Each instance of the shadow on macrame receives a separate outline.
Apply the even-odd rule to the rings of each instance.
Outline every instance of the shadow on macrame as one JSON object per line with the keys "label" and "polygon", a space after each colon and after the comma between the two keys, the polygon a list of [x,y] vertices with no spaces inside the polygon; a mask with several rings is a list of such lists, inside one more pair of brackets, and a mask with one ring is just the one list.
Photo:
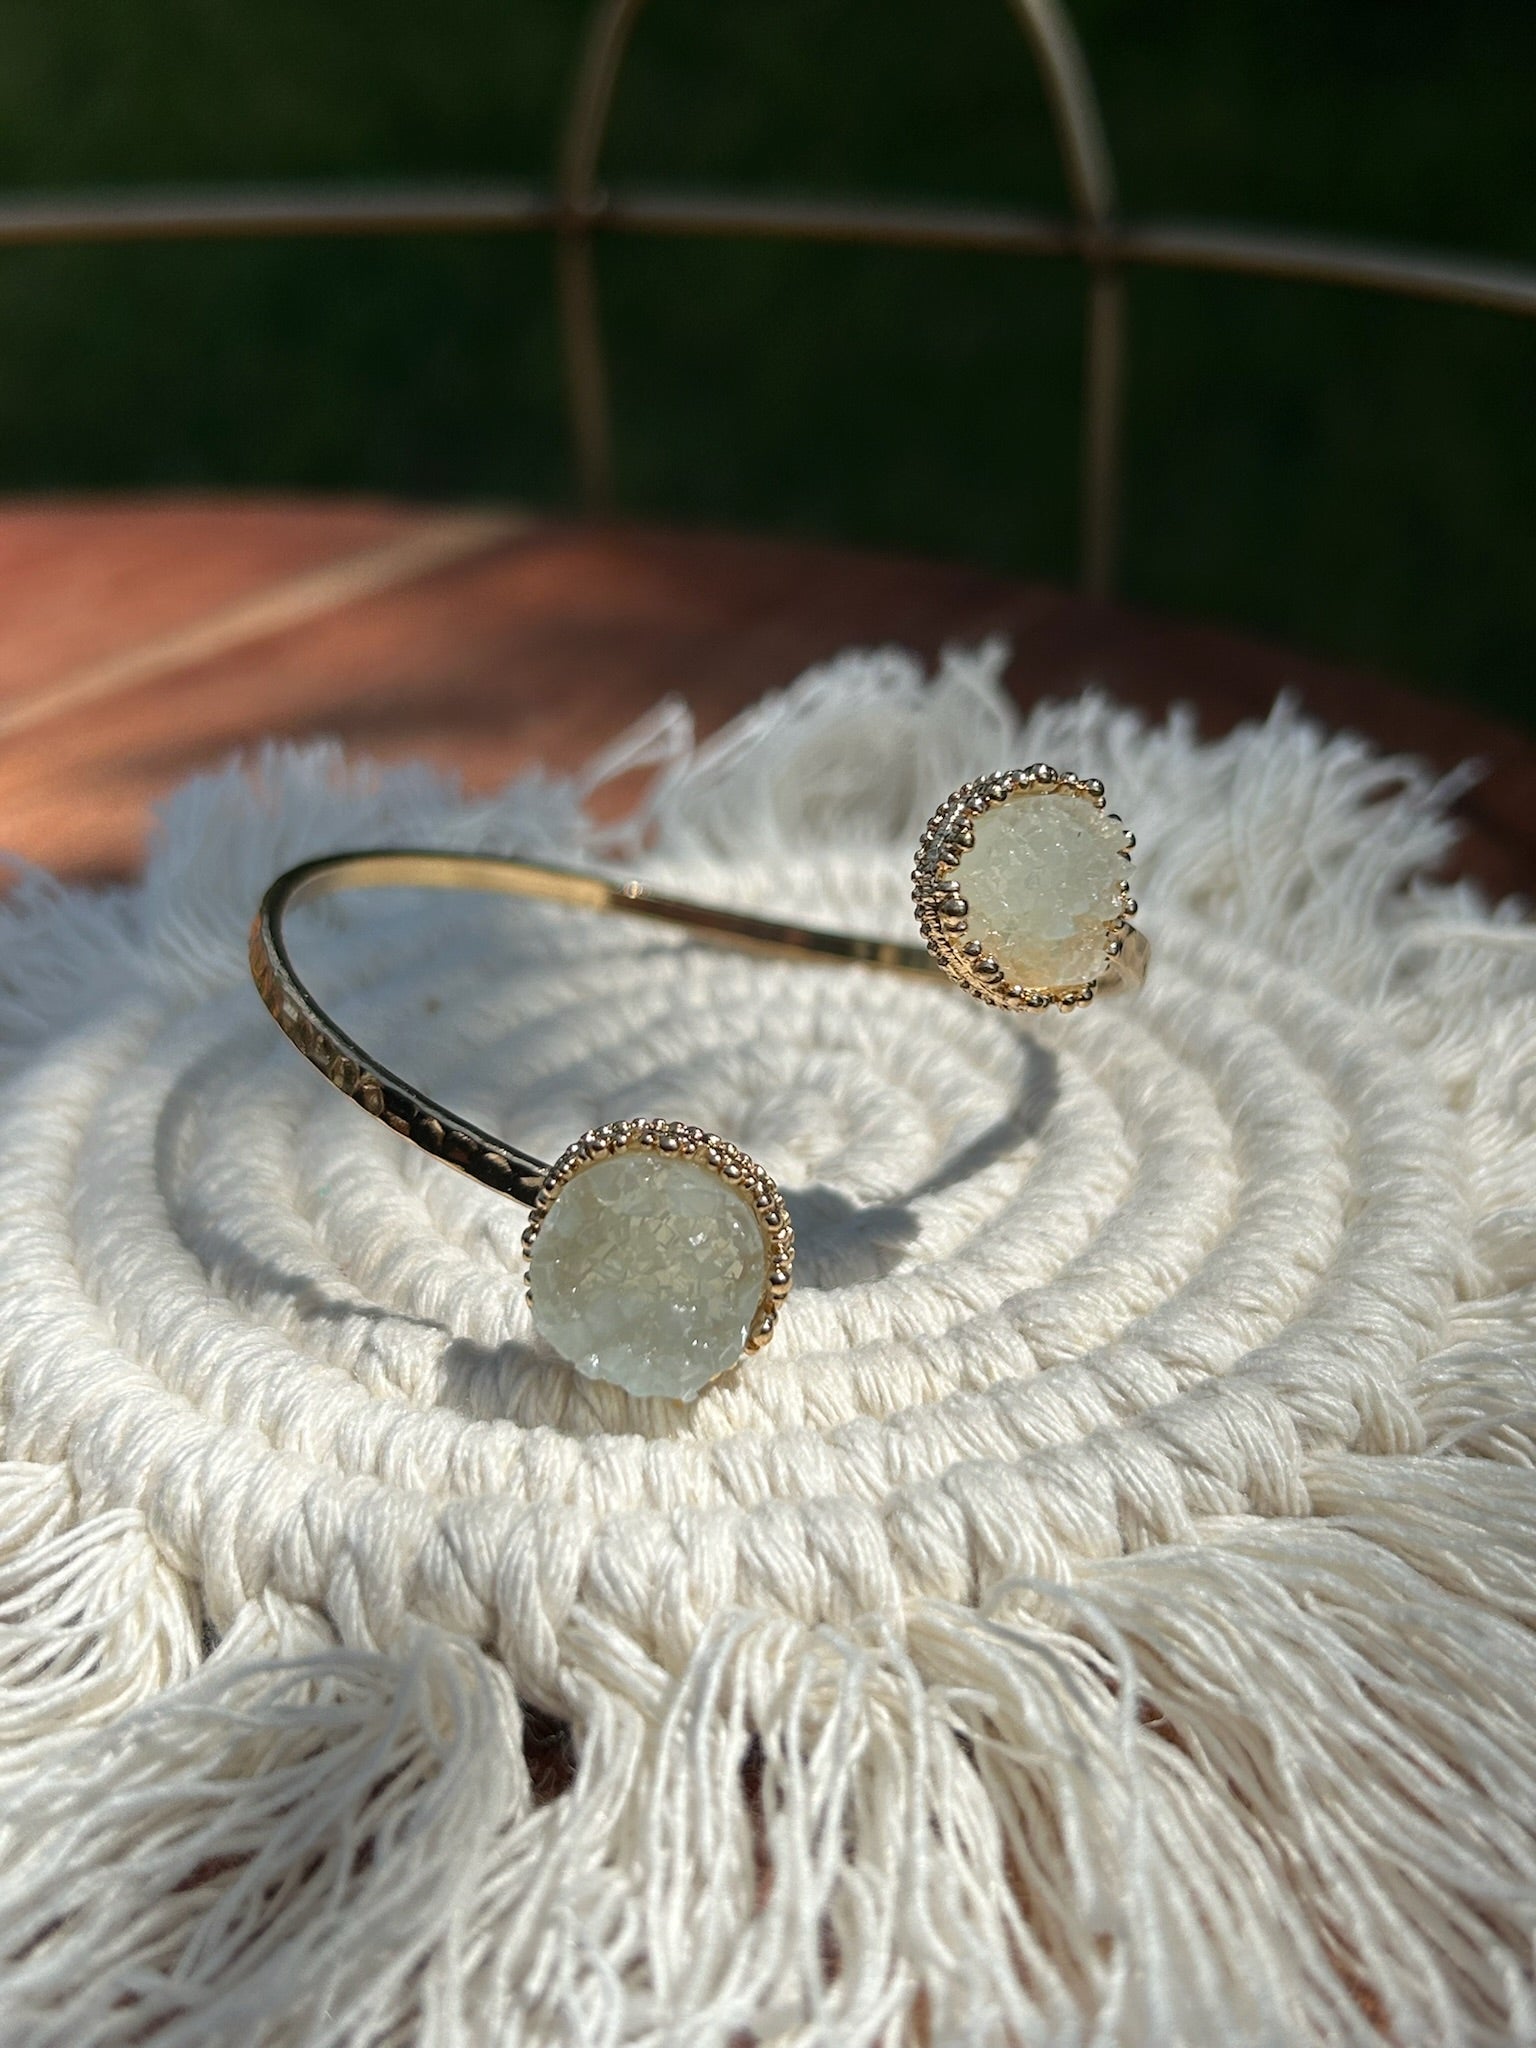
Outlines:
{"label": "shadow on macrame", "polygon": [[[222,1042],[203,1053],[170,1087],[159,1114],[155,1143],[157,1181],[171,1219],[212,1280],[233,1297],[249,1303],[285,1298],[303,1322],[416,1329],[440,1346],[433,1361],[439,1383],[432,1403],[472,1419],[529,1421],[582,1437],[620,1428],[655,1438],[687,1431],[687,1412],[664,1400],[631,1400],[574,1372],[537,1339],[486,1345],[454,1333],[448,1322],[334,1291],[314,1276],[274,1260],[200,1209],[193,1219],[177,1197],[178,1159],[186,1129],[205,1106],[230,1053]],[[921,1227],[918,1203],[963,1184],[1038,1137],[1060,1093],[1057,1055],[1020,1030],[1018,1085],[1006,1110],[921,1180],[893,1199],[862,1203],[821,1181],[784,1189],[796,1225],[798,1286],[828,1289],[876,1282],[898,1268]],[[537,1382],[540,1397],[530,1413],[527,1395]],[[551,1374],[559,1376],[559,1398],[551,1401]]]}
{"label": "shadow on macrame", "polygon": [[783,1191],[796,1229],[796,1285],[821,1287],[848,1286],[880,1279],[896,1267],[918,1231],[919,1218],[909,1203],[858,1204],[841,1192],[820,1182]]}
{"label": "shadow on macrame", "polygon": [[959,1186],[1040,1135],[1060,1096],[1060,1063],[1056,1053],[1028,1034],[1026,1027],[1019,1026],[1016,1037],[1022,1073],[1010,1108],[909,1192],[908,1201],[942,1193]]}
{"label": "shadow on macrame", "polygon": [[822,1182],[783,1189],[796,1231],[796,1285],[834,1288],[872,1282],[894,1271],[921,1228],[917,1202],[959,1187],[1039,1135],[1060,1094],[1059,1063],[1055,1054],[1021,1031],[1017,1040],[1022,1070],[1016,1092],[1007,1110],[928,1175],[898,1197],[881,1203],[861,1204]]}

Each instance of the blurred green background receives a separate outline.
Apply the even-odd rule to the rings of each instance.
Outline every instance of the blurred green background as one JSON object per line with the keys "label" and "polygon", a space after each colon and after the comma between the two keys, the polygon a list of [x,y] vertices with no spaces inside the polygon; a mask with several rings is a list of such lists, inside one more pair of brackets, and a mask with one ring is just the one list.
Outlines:
{"label": "blurred green background", "polygon": [[[1324,653],[1373,662],[1438,692],[1529,722],[1536,637],[1536,323],[1303,287],[1147,274],[1134,276],[1122,589],[1132,600],[1227,620]],[[571,503],[547,239],[485,238],[10,251],[0,257],[0,488],[304,487]],[[1071,265],[1011,259],[613,240],[600,247],[623,500],[636,513],[896,546],[1069,581],[1074,573],[1081,288]],[[0,183],[11,190],[238,179],[545,177],[585,13],[573,0],[327,0],[137,0],[0,0]],[[1536,262],[1536,9],[1526,0],[1336,0],[1328,6],[1074,0],[1103,101],[1126,209],[1358,234]],[[1048,122],[1026,47],[1001,0],[657,0],[640,27],[616,111],[607,168],[648,181],[1064,205]]]}

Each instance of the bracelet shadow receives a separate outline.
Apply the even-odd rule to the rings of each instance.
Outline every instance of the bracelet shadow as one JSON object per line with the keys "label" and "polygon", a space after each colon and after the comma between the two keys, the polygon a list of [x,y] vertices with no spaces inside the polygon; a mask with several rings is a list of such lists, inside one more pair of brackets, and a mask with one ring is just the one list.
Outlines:
{"label": "bracelet shadow", "polygon": [[916,1204],[962,1185],[1039,1135],[1060,1096],[1059,1064],[1055,1053],[1021,1032],[1018,1039],[1021,1067],[1017,1088],[1006,1110],[935,1171],[914,1184],[897,1199],[862,1204],[820,1181],[783,1189],[794,1222],[796,1242],[796,1283],[824,1287],[851,1286],[876,1282],[895,1269],[918,1234],[921,1219]]}
{"label": "bracelet shadow", "polygon": [[[249,1310],[273,1299],[288,1302],[299,1321],[420,1332],[438,1388],[431,1403],[477,1421],[512,1420],[584,1436],[607,1432],[668,1436],[686,1432],[689,1410],[663,1399],[637,1399],[577,1374],[537,1337],[487,1345],[454,1333],[450,1320],[368,1301],[282,1263],[202,1211],[194,1214],[177,1192],[178,1166],[188,1131],[233,1056],[227,1040],[220,1040],[179,1076],[162,1103],[155,1130],[155,1177],[171,1226],[214,1284]],[[1018,1083],[1006,1110],[940,1166],[894,1199],[864,1204],[820,1180],[784,1188],[796,1227],[796,1283],[829,1290],[875,1283],[898,1267],[918,1235],[922,1219],[917,1204],[960,1186],[1038,1136],[1060,1096],[1059,1063],[1054,1052],[1020,1030]],[[331,1093],[316,1075],[317,1104]]]}

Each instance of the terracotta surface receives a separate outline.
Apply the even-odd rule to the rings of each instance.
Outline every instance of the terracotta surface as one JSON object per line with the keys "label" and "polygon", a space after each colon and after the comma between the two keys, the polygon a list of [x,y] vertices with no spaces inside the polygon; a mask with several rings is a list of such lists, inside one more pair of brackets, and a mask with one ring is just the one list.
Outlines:
{"label": "terracotta surface", "polygon": [[[1021,697],[1073,691],[1090,679],[1149,711],[1188,701],[1211,734],[1266,711],[1279,688],[1291,687],[1317,716],[1448,768],[1472,754],[1487,759],[1488,775],[1459,805],[1468,835],[1457,865],[1498,891],[1536,892],[1536,742],[1377,679],[1196,624],[1094,605],[1056,589],[944,564],[737,537],[534,523],[468,538],[460,559],[425,571],[391,567],[401,545],[439,516],[422,508],[363,502],[208,500],[16,504],[0,508],[0,844],[75,878],[120,877],[141,859],[152,802],[186,774],[262,737],[331,734],[382,758],[422,755],[459,768],[472,788],[489,788],[533,760],[571,768],[667,691],[686,696],[703,731],[848,644],[903,643],[930,657],[943,642],[1005,631],[1015,647],[1010,677]],[[186,658],[187,641],[211,620],[223,651]],[[347,597],[357,564],[366,582],[382,559],[386,587]],[[336,592],[315,612],[315,573],[334,570]],[[303,593],[295,623],[281,624],[286,592]]]}

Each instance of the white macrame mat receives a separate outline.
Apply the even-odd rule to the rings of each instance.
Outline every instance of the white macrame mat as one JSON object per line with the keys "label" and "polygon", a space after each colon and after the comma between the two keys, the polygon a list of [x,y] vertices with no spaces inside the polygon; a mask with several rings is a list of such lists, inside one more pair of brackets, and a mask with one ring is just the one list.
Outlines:
{"label": "white macrame mat", "polygon": [[[1428,777],[1285,709],[1212,745],[1089,698],[1017,717],[988,647],[925,678],[901,655],[846,656],[697,748],[674,707],[576,783],[530,778],[472,805],[427,771],[378,772],[325,749],[277,752],[177,795],[142,886],[102,896],[26,876],[0,913],[0,2036],[8,2048],[277,2044],[1088,2044],[1501,2043],[1536,2040],[1536,947],[1516,916],[1418,879],[1452,837]],[[1155,956],[1145,992],[1024,1028],[941,987],[751,961],[619,922],[478,898],[351,898],[296,932],[324,996],[383,1059],[546,1157],[587,1124],[629,1113],[681,1114],[743,1142],[788,1189],[803,1249],[796,1290],[771,1348],[687,1410],[583,1382],[536,1344],[522,1299],[521,1211],[414,1151],[327,1088],[275,1031],[248,983],[244,931],[263,885],[301,856],[366,843],[437,843],[627,863],[705,898],[909,935],[908,859],[932,803],[970,774],[1040,758],[1101,777],[1140,838],[1136,883]],[[660,765],[658,792],[626,834],[584,824],[583,790],[641,760]],[[518,1700],[572,1724],[575,1779],[550,1798],[525,1767]]]}

